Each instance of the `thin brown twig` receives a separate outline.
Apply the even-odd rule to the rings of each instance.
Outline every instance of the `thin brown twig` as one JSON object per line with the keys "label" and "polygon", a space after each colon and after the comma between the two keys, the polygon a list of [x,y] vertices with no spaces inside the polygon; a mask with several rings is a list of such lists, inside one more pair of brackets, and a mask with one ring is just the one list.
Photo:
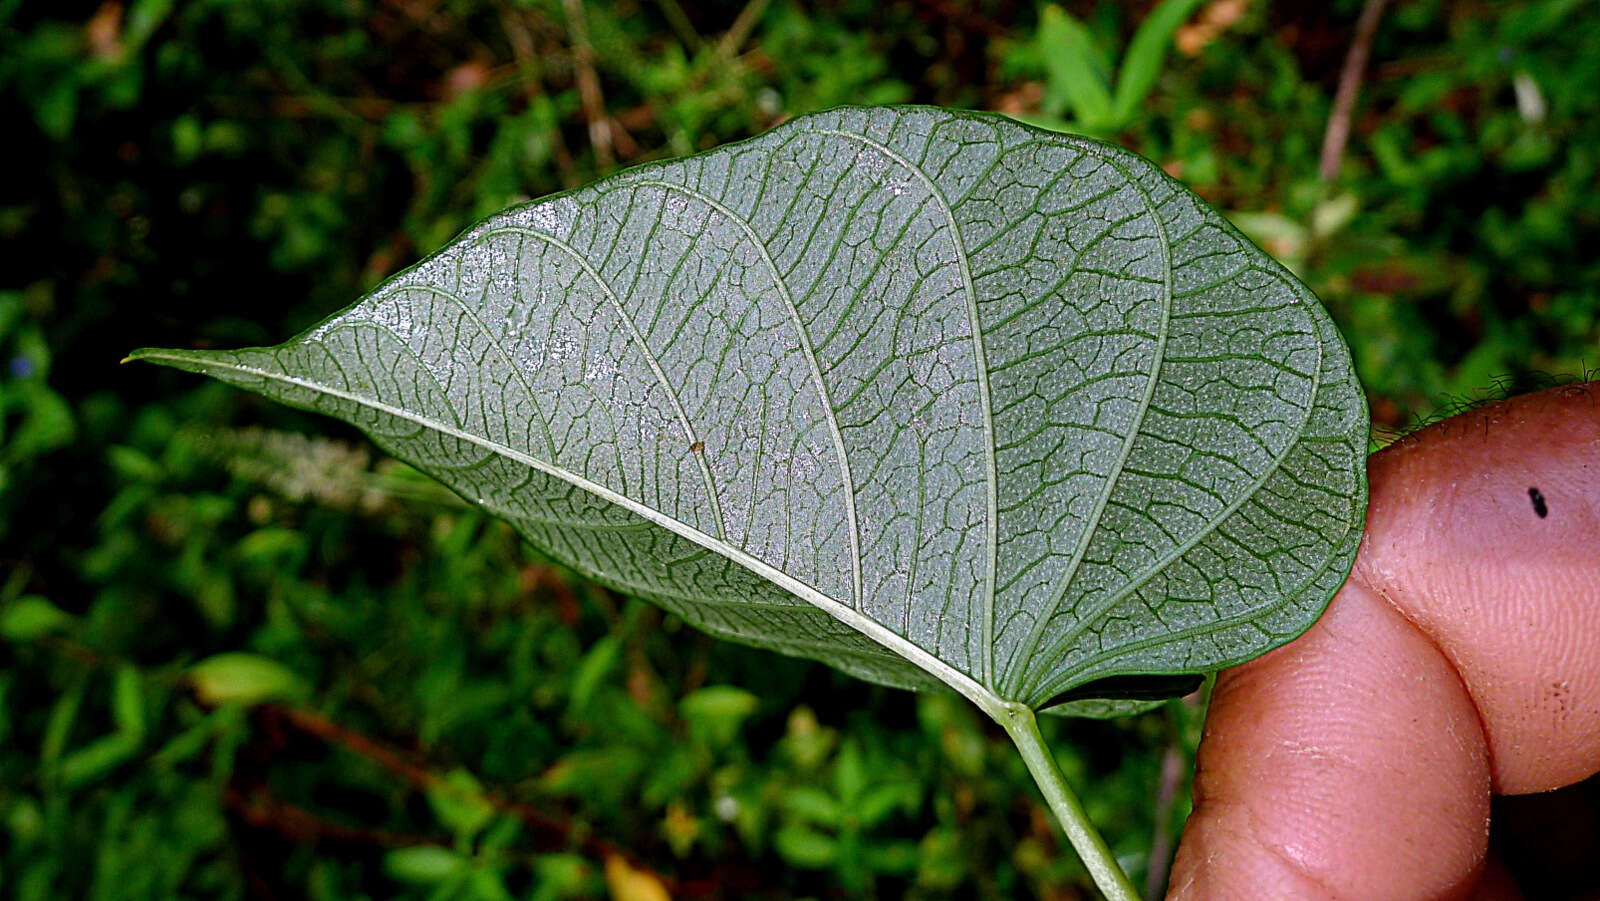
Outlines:
{"label": "thin brown twig", "polygon": [[1144,897],[1156,901],[1164,896],[1174,850],[1174,838],[1170,825],[1174,805],[1182,782],[1185,762],[1184,756],[1175,739],[1168,743],[1161,756],[1158,790],[1154,812],[1155,824],[1148,860]]}
{"label": "thin brown twig", "polygon": [[718,44],[717,52],[723,59],[731,59],[737,54],[764,13],[770,0],[750,0],[741,11]]}
{"label": "thin brown twig", "polygon": [[1180,699],[1184,712],[1179,716],[1170,710],[1165,718],[1167,737],[1160,762],[1159,779],[1154,808],[1154,827],[1148,860],[1144,897],[1153,901],[1164,897],[1173,861],[1177,836],[1170,826],[1175,805],[1186,774],[1192,771],[1193,757],[1184,751],[1181,722],[1200,715],[1208,697],[1209,687],[1205,686]]}
{"label": "thin brown twig", "polygon": [[[615,856],[658,879],[673,898],[687,899],[725,897],[729,891],[745,896],[767,893],[771,889],[767,873],[743,860],[721,860],[714,879],[697,878],[679,879],[661,874],[636,854],[602,838],[585,834],[568,822],[525,803],[510,800],[490,791],[483,793],[485,800],[498,810],[517,819],[535,835],[535,841],[546,848],[572,849],[591,859],[605,860]],[[389,847],[442,842],[427,837],[344,826],[279,799],[263,788],[252,789],[246,794],[230,788],[223,800],[249,824],[301,840],[324,838]],[[440,776],[403,753],[314,712],[265,704],[257,712],[280,726],[285,726],[368,759],[417,788],[424,789],[440,780]]]}
{"label": "thin brown twig", "polygon": [[[266,704],[259,711],[274,721],[369,760],[418,789],[425,791],[440,782],[441,778],[428,768],[411,760],[408,756],[365,735],[310,711]],[[528,804],[508,799],[496,793],[485,791],[482,797],[495,809],[518,820],[536,834],[546,847],[575,848],[585,856],[603,860],[611,856],[618,856],[637,868],[653,872],[636,854],[602,838],[584,834],[564,818],[554,816]],[[673,880],[657,875],[670,887]]]}
{"label": "thin brown twig", "polygon": [[950,25],[963,30],[976,32],[995,37],[1011,37],[1014,33],[1013,29],[984,15],[977,14],[965,4],[958,4],[944,0],[922,0],[916,6],[922,14],[924,21],[941,20],[942,24]]}
{"label": "thin brown twig", "polygon": [[699,50],[703,42],[688,16],[677,0],[656,0],[669,25],[680,39],[691,52]]}
{"label": "thin brown twig", "polygon": [[594,64],[594,55],[581,0],[563,0],[573,47],[573,60],[576,80],[592,146],[598,163],[604,169],[610,169],[616,161],[613,151],[611,124],[607,118],[599,81]]}
{"label": "thin brown twig", "polygon": [[348,826],[323,817],[279,798],[266,787],[258,787],[245,793],[229,786],[223,793],[223,803],[245,822],[253,827],[272,831],[298,842],[325,840],[390,848],[429,844],[447,844],[442,840],[419,835]]}
{"label": "thin brown twig", "polygon": [[320,715],[309,711],[268,704],[260,709],[263,715],[306,734],[320,739],[371,761],[417,788],[427,789],[438,780],[428,769],[406,759],[400,752],[389,748],[361,733],[338,724]]}
{"label": "thin brown twig", "polygon": [[[508,7],[501,10],[502,28],[512,49],[517,69],[530,105],[543,90],[543,71],[535,45],[533,34],[523,16]],[[552,152],[565,187],[575,187],[579,180],[575,163],[558,126],[550,129],[550,136]]]}
{"label": "thin brown twig", "polygon": [[1367,0],[1358,19],[1354,36],[1346,55],[1326,129],[1319,162],[1319,175],[1324,182],[1331,182],[1336,178],[1340,169],[1349,135],[1354,108],[1359,94],[1374,35],[1388,0]]}
{"label": "thin brown twig", "polygon": [[616,152],[622,160],[629,161],[638,157],[641,152],[641,148],[622,123],[613,117],[608,117],[607,122],[611,138]]}

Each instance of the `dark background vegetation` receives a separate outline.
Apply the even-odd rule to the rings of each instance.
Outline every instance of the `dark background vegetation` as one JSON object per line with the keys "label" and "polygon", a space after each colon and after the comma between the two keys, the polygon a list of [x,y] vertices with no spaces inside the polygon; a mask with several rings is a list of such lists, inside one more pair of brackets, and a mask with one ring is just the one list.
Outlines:
{"label": "dark background vegetation", "polygon": [[[31,3],[0,1],[0,110],[7,160],[0,195],[0,897],[42,899],[662,898],[1077,898],[1087,884],[1002,735],[955,698],[867,688],[823,667],[713,642],[644,604],[581,583],[406,468],[374,456],[356,432],[181,373],[116,364],[133,347],[271,344],[333,312],[488,212],[640,163],[759,133],[789,115],[843,103],[916,102],[994,110],[1099,134],[1148,155],[1228,214],[1323,296],[1353,348],[1381,440],[1455,402],[1581,374],[1600,361],[1600,30],[1595,2],[1422,0],[1381,9],[1356,102],[1342,113],[1333,102],[1362,2],[1196,2],[1146,96],[1125,116],[1084,115],[1081,79],[1115,73],[1130,37],[1155,4],[965,0],[691,2],[687,0],[366,0]],[[1202,702],[1191,700],[1136,719],[1045,723],[1064,766],[1136,881],[1159,880],[1184,817]],[[1329,123],[1350,135],[1344,150],[1322,158]]]}

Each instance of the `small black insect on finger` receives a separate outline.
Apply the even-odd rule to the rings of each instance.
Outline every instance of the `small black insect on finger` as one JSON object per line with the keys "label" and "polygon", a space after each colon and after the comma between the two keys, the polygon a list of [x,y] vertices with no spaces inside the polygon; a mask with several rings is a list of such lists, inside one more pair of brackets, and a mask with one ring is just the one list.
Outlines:
{"label": "small black insect on finger", "polygon": [[1540,491],[1535,487],[1528,487],[1528,493],[1533,509],[1536,515],[1541,519],[1547,517],[1548,513],[1548,508],[1544,497]]}

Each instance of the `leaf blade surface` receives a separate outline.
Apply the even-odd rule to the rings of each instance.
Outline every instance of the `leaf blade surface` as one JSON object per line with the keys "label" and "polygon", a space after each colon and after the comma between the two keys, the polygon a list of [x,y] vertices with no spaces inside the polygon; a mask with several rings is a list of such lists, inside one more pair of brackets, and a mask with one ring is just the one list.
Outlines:
{"label": "leaf blade surface", "polygon": [[803,117],[744,143],[641,168],[494,216],[316,328],[278,347],[216,352],[141,351],[135,356],[200,372],[355,423],[382,445],[513,524],[531,542],[597,580],[653,600],[713,634],[829,662],[864,678],[909,688],[941,680],[984,705],[1013,700],[1037,707],[1076,686],[1113,676],[1197,672],[1249,658],[1305,630],[1350,569],[1364,508],[1365,407],[1340,338],[1314,297],[1202,203],[1146,161],[1119,149],[985,115],[916,108],[845,108]]}

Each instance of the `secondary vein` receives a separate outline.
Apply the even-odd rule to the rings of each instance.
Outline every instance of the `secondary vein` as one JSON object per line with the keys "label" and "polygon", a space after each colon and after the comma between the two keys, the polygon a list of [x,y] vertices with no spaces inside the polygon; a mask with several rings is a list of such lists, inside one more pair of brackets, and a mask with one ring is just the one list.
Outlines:
{"label": "secondary vein", "polygon": [[[1162,322],[1158,331],[1153,363],[1132,422],[1127,431],[1123,443],[1081,532],[1071,557],[1057,580],[1049,602],[1039,613],[1015,656],[1013,692],[1021,694],[1029,673],[1028,663],[1050,621],[1059,609],[1079,571],[1093,537],[1097,532],[1108,502],[1125,468],[1133,446],[1143,427],[1163,368],[1173,302],[1172,269],[1166,229],[1148,195],[1129,174],[1108,157],[1103,160],[1118,169],[1143,202],[1154,226],[1163,276],[1161,283]],[[1081,617],[1077,629],[1082,630],[1088,619]]]}
{"label": "secondary vein", "polygon": [[[536,230],[517,227],[508,227],[489,232],[482,237],[487,238],[506,233],[521,235],[545,242],[567,253],[590,277],[608,298],[627,329],[631,340],[640,351],[672,406],[686,438],[687,446],[692,447],[701,441],[689,420],[680,400],[657,359],[618,297],[601,275],[589,264],[575,248],[556,237]],[[719,495],[704,453],[693,453],[704,481],[715,529],[719,538],[727,539]]]}
{"label": "secondary vein", "polygon": [[843,484],[844,500],[851,555],[853,604],[858,611],[862,609],[864,602],[861,541],[855,498],[856,488],[842,434],[827,385],[822,375],[819,361],[807,330],[785,280],[763,242],[747,221],[718,200],[688,186],[658,180],[640,180],[634,184],[649,185],[680,192],[705,204],[720,213],[743,231],[764,262],[795,326],[797,337],[819,397],[837,456]]}
{"label": "secondary vein", "polygon": [[982,420],[986,483],[986,521],[982,629],[982,655],[981,682],[992,690],[994,686],[994,625],[995,587],[997,572],[998,510],[996,449],[989,372],[976,293],[966,252],[952,207],[940,189],[922,169],[891,148],[866,136],[836,129],[820,129],[819,133],[833,135],[862,144],[883,154],[904,168],[925,185],[944,213],[968,305],[969,330],[973,347],[976,382]]}

